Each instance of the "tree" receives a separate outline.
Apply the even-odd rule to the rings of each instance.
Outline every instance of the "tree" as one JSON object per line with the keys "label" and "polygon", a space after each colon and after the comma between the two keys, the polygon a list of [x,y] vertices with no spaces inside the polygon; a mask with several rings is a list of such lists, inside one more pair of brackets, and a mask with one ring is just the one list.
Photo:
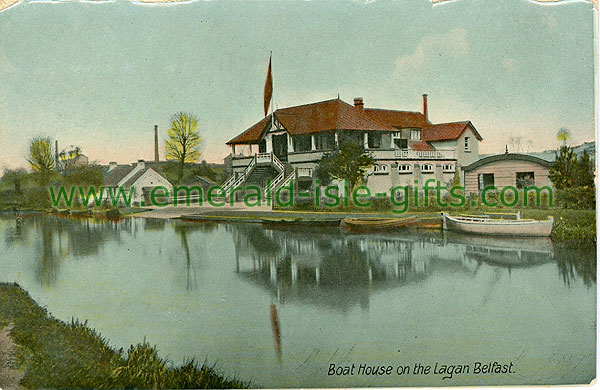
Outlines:
{"label": "tree", "polygon": [[55,170],[55,160],[52,152],[51,141],[49,137],[37,137],[30,140],[29,155],[27,159],[34,173],[36,173],[41,184],[47,184]]}
{"label": "tree", "polygon": [[69,170],[76,162],[78,157],[82,154],[79,146],[70,145],[68,148],[64,149],[58,154],[59,158],[60,165],[60,169],[64,171]]}
{"label": "tree", "polygon": [[373,157],[368,153],[364,152],[362,147],[354,143],[344,143],[338,150],[324,155],[320,161],[316,171],[317,178],[324,184],[328,184],[332,179],[343,180],[347,180],[351,191],[352,191],[365,175],[367,169],[373,165],[374,161]]}
{"label": "tree", "polygon": [[578,170],[576,178],[576,185],[584,187],[594,187],[594,167],[592,162],[589,156],[585,150],[583,154],[578,161]]}
{"label": "tree", "polygon": [[561,127],[557,133],[557,139],[563,143],[563,146],[567,144],[566,143],[570,137],[570,133],[568,129],[564,127]]}
{"label": "tree", "polygon": [[2,177],[1,181],[13,187],[14,191],[16,195],[22,194],[22,186],[25,181],[27,177],[27,173],[24,168],[13,169],[5,169]]}
{"label": "tree", "polygon": [[198,161],[200,157],[200,153],[198,148],[202,140],[199,134],[197,118],[190,114],[181,112],[172,116],[171,123],[171,127],[168,132],[169,139],[165,142],[166,155],[166,159],[178,162],[178,181],[182,181],[184,170],[185,163],[193,163]]}
{"label": "tree", "polygon": [[587,153],[584,153],[582,157],[578,158],[572,148],[567,145],[563,145],[559,150],[556,158],[554,162],[550,167],[549,176],[556,190],[558,202],[565,207],[586,208],[594,207],[595,201],[594,167]]}
{"label": "tree", "polygon": [[577,156],[569,145],[562,145],[559,150],[555,160],[551,166],[549,172],[549,176],[555,188],[559,190],[575,186],[575,184],[579,167]]}

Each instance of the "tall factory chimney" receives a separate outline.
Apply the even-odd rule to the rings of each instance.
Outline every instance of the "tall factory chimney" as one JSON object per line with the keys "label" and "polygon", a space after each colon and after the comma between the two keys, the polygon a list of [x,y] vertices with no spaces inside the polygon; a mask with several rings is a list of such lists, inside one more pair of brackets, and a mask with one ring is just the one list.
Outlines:
{"label": "tall factory chimney", "polygon": [[426,120],[428,120],[428,113],[427,94],[423,94],[423,114]]}
{"label": "tall factory chimney", "polygon": [[59,159],[58,144],[58,140],[55,140],[55,170],[59,170]]}
{"label": "tall factory chimney", "polygon": [[158,140],[158,125],[155,125],[154,128],[154,159],[157,163],[159,161],[159,157]]}

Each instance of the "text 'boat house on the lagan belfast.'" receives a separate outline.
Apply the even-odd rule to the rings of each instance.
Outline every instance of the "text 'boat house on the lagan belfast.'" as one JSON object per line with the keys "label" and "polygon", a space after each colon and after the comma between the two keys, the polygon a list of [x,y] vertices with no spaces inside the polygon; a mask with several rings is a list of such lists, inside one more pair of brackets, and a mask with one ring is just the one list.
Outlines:
{"label": "text 'boat house on the lagan belfast.'", "polygon": [[428,120],[427,95],[423,95],[423,113],[388,109],[366,108],[362,98],[355,98],[353,106],[337,98],[320,102],[279,109],[271,113],[239,135],[227,142],[231,149],[233,176],[223,185],[227,193],[234,187],[246,184],[260,185],[263,189],[270,183],[271,190],[288,183],[290,179],[296,179],[300,189],[308,189],[314,184],[316,167],[323,155],[334,150],[343,142],[352,142],[360,145],[374,157],[375,164],[367,173],[366,184],[372,192],[385,192],[398,185],[414,185],[415,179],[421,184],[430,178],[445,183],[451,182],[461,167],[472,163],[479,159],[479,142],[483,139],[470,121],[451,122],[434,124]]}

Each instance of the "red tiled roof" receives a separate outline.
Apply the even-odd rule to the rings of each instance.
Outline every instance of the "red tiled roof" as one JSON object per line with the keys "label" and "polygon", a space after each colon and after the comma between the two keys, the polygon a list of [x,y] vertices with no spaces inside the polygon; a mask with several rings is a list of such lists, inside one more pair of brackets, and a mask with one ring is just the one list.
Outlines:
{"label": "red tiled roof", "polygon": [[247,144],[259,141],[260,137],[268,122],[270,121],[271,115],[269,115],[245,131],[241,134],[227,142],[228,145],[233,144]]}
{"label": "red tiled roof", "polygon": [[422,113],[418,112],[402,111],[383,109],[364,109],[364,113],[372,119],[378,122],[394,128],[408,128],[412,127],[417,128],[421,128],[431,124]]}
{"label": "red tiled roof", "polygon": [[[326,101],[275,110],[274,116],[291,135],[308,134],[333,130],[388,131],[393,131],[393,128],[375,121],[353,106],[338,99],[334,99]],[[227,144],[238,144],[258,142],[262,133],[270,119],[270,115],[260,121],[240,135],[227,142]]]}
{"label": "red tiled roof", "polygon": [[470,121],[463,121],[465,122],[444,123],[427,126],[422,128],[422,140],[427,142],[436,141],[454,140],[460,137],[469,126],[478,140],[482,140],[482,138]]}
{"label": "red tiled roof", "polygon": [[431,151],[435,149],[431,146],[431,145],[426,142],[422,141],[416,141],[412,140],[414,141],[409,141],[409,149],[411,149],[419,151]]}
{"label": "red tiled roof", "polygon": [[[298,135],[337,130],[366,131],[392,131],[402,128],[422,128],[422,142],[411,142],[411,148],[418,150],[434,150],[427,142],[436,141],[453,140],[459,138],[469,125],[479,141],[483,139],[469,121],[451,123],[431,124],[422,113],[381,109],[367,109],[361,110],[339,99],[333,99],[325,101],[280,109],[274,112],[275,117],[291,135]],[[241,134],[227,142],[228,145],[258,143],[272,116],[268,115]]]}

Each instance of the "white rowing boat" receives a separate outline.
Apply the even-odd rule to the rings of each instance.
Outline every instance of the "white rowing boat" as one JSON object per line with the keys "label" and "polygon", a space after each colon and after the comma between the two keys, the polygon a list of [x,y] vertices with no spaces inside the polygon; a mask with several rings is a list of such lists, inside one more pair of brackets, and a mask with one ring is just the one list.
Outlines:
{"label": "white rowing boat", "polygon": [[442,213],[443,219],[443,229],[470,234],[510,236],[529,237],[547,237],[551,235],[554,219],[550,216],[548,220],[518,219],[514,220],[500,219],[493,219],[488,217],[460,216],[451,216],[446,213]]}

